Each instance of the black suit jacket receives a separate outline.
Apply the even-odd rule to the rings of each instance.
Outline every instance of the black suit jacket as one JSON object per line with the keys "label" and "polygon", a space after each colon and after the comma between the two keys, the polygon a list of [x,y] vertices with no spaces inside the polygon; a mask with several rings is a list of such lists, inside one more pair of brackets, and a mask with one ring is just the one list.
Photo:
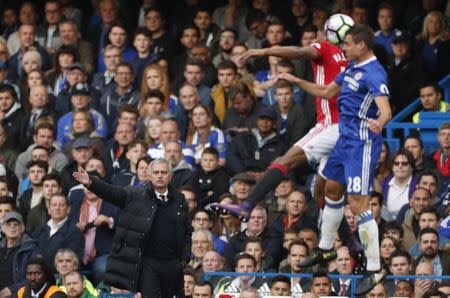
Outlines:
{"label": "black suit jacket", "polygon": [[[31,110],[26,111],[21,122],[20,129],[20,151],[25,151],[30,145],[34,143],[33,138],[34,128],[33,126],[29,132],[29,124],[32,114]],[[56,113],[48,107],[44,107],[42,113],[36,118],[35,126],[38,120],[46,118],[50,121],[56,126]]]}

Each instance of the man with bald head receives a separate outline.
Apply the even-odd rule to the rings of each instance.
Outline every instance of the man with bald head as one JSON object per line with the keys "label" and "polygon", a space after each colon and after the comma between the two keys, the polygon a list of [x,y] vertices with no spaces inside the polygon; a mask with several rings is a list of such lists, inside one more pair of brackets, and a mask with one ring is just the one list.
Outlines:
{"label": "man with bald head", "polygon": [[193,108],[200,102],[200,96],[196,87],[186,84],[180,88],[179,93],[179,100],[181,104],[178,104],[176,108],[175,115],[178,125],[181,129],[180,132],[180,136],[181,140],[186,140],[187,132],[188,132],[189,122],[191,118]]}
{"label": "man with bald head", "polygon": [[18,35],[20,47],[16,53],[12,55],[8,62],[9,68],[8,75],[10,80],[15,81],[23,78],[25,74],[22,67],[22,59],[24,54],[32,47],[36,48],[39,53],[41,57],[42,63],[42,70],[48,70],[50,66],[50,60],[46,50],[35,41],[35,36],[36,30],[34,25],[30,24],[22,24],[18,31]]}
{"label": "man with bald head", "polygon": [[180,133],[179,128],[177,122],[174,118],[170,118],[164,120],[161,126],[161,132],[160,136],[161,142],[160,144],[156,144],[149,148],[147,154],[154,159],[158,158],[162,158],[164,156],[165,152],[164,148],[168,142],[178,142],[182,148],[182,152],[184,156],[184,160],[188,163],[193,166],[195,165],[195,161],[193,152],[180,138]]}
{"label": "man with bald head", "polygon": [[178,142],[170,141],[165,145],[164,150],[164,158],[170,162],[172,166],[172,170],[173,176],[171,182],[173,186],[177,189],[185,185],[188,185],[191,179],[193,173],[192,166],[185,161],[181,144]]}
{"label": "man with bald head", "polygon": [[[353,267],[351,259],[349,249],[345,246],[341,246],[337,251],[337,256],[336,261],[337,267],[333,274],[342,275],[352,275]],[[335,291],[340,296],[347,296],[349,293],[351,281],[350,279],[344,279],[341,278],[337,279],[333,279],[332,284]]]}
{"label": "man with bald head", "polygon": [[[414,283],[414,287],[415,297],[418,298],[422,298],[424,293],[433,288],[435,285],[434,279],[430,278],[425,278],[421,279],[415,279]],[[432,264],[427,262],[423,262],[418,264],[415,271],[415,275],[421,276],[425,276],[429,277],[435,275]]]}

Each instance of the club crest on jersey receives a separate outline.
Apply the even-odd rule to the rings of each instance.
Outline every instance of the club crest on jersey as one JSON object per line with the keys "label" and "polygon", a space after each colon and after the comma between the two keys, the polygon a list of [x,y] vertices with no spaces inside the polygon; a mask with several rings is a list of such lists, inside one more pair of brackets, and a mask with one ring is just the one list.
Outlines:
{"label": "club crest on jersey", "polygon": [[359,72],[355,74],[354,77],[355,80],[360,80],[362,78],[363,74],[362,72]]}

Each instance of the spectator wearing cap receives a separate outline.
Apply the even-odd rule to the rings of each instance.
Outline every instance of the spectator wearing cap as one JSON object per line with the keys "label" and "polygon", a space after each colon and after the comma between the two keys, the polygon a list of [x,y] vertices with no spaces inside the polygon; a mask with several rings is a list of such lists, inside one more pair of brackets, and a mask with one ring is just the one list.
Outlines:
{"label": "spectator wearing cap", "polygon": [[92,98],[90,93],[90,89],[86,83],[78,83],[73,87],[70,95],[70,99],[73,111],[67,113],[60,117],[58,121],[57,128],[57,135],[56,140],[61,147],[67,142],[71,140],[72,130],[72,126],[73,116],[74,112],[81,111],[88,111],[92,117],[93,122],[94,130],[98,136],[102,138],[106,138],[108,131],[108,127],[105,119],[102,114],[95,109],[91,107]]}
{"label": "spectator wearing cap", "polygon": [[391,102],[394,107],[394,111],[398,113],[402,109],[408,105],[411,101],[419,95],[417,88],[411,88],[411,86],[415,86],[424,80],[423,68],[423,64],[413,57],[413,53],[412,49],[413,45],[413,40],[407,31],[396,30],[392,39],[392,52],[391,61],[388,66],[387,70],[389,81],[389,88],[391,96]]}
{"label": "spectator wearing cap", "polygon": [[414,114],[412,119],[414,123],[420,123],[420,112],[447,112],[450,110],[450,106],[444,101],[442,95],[442,91],[440,87],[437,83],[433,82],[426,82],[419,86],[420,99],[422,107],[421,111]]}
{"label": "spectator wearing cap", "polygon": [[38,85],[31,88],[29,97],[29,101],[30,107],[25,113],[21,124],[20,131],[20,147],[22,152],[27,149],[33,142],[33,136],[35,128],[38,123],[47,122],[52,124],[52,125],[56,124],[56,114],[51,107],[49,100],[49,95],[46,86],[42,85]]}
{"label": "spectator wearing cap", "polygon": [[134,86],[134,74],[132,66],[129,62],[122,62],[118,64],[114,79],[116,84],[116,88],[107,88],[100,99],[100,111],[107,121],[108,127],[112,128],[118,116],[118,108],[124,105],[133,105],[137,108],[140,101],[139,91],[136,90]]}
{"label": "spectator wearing cap", "polygon": [[[103,200],[83,186],[84,192],[84,196],[75,198],[71,202],[70,221],[74,222],[83,234],[85,240],[85,244],[82,261],[86,268],[92,271],[95,283],[100,283],[103,279],[103,274],[106,269],[106,263],[109,251],[111,247],[113,238],[115,231],[115,223],[117,223],[120,211],[119,208]],[[92,171],[93,175],[101,179],[96,171]]]}
{"label": "spectator wearing cap", "polygon": [[256,123],[256,128],[235,134],[227,150],[227,168],[234,174],[240,173],[246,171],[250,171],[256,174],[263,172],[272,161],[277,157],[281,155],[283,144],[280,140],[276,128],[277,116],[276,111],[267,107],[264,107],[259,111]]}
{"label": "spectator wearing cap", "polygon": [[243,202],[248,196],[250,193],[253,187],[256,184],[256,180],[254,176],[246,172],[240,172],[242,173],[235,174],[232,178],[231,193],[235,196],[239,203]]}
{"label": "spectator wearing cap", "polygon": [[39,252],[36,242],[25,233],[25,226],[21,215],[15,211],[9,211],[5,216],[1,225],[1,229],[5,236],[5,237],[0,240],[0,297],[9,297],[16,293],[18,289],[24,285],[25,281],[25,271],[28,260],[37,256]]}
{"label": "spectator wearing cap", "polygon": [[248,131],[256,127],[256,122],[260,111],[264,106],[253,98],[251,89],[244,83],[238,82],[230,87],[228,94],[228,98],[232,101],[231,107],[226,110],[223,123],[223,129],[228,133],[232,134],[236,132]]}
{"label": "spectator wearing cap", "polygon": [[300,139],[304,136],[315,123],[314,102],[313,100],[308,100],[308,97],[300,104],[294,101],[295,91],[295,86],[284,80],[278,80],[273,87],[276,103],[273,108],[276,112],[276,116],[277,131],[282,143],[284,143],[281,154],[285,152],[295,144]]}
{"label": "spectator wearing cap", "polygon": [[267,212],[262,206],[256,206],[252,211],[247,225],[247,229],[233,236],[226,245],[223,255],[229,264],[233,264],[234,259],[237,254],[245,250],[245,240],[250,236],[257,236],[263,239],[263,247],[266,253],[266,256],[271,257],[275,268],[277,268],[280,261],[282,244],[282,240],[277,233],[272,232],[267,225]]}
{"label": "spectator wearing cap", "polygon": [[6,134],[6,140],[4,144],[5,147],[14,150],[18,153],[20,152],[20,126],[23,120],[23,115],[24,113],[20,103],[18,101],[17,95],[13,87],[7,84],[2,84],[0,87],[0,99],[1,103],[0,110],[0,123],[5,130]]}
{"label": "spectator wearing cap", "polygon": [[78,184],[74,179],[72,175],[73,172],[78,170],[80,167],[84,169],[87,163],[93,154],[93,147],[92,142],[87,135],[82,135],[77,138],[73,141],[72,146],[71,153],[73,161],[66,166],[61,172],[62,176],[62,182],[63,188],[66,192],[74,186]]}

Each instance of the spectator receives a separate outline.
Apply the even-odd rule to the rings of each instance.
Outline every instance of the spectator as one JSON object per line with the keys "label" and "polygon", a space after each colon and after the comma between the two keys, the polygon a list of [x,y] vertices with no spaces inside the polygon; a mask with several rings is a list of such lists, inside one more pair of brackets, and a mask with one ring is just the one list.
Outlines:
{"label": "spectator", "polygon": [[[288,273],[292,274],[299,273],[308,273],[310,269],[304,269],[298,265],[306,259],[309,253],[309,249],[307,244],[301,240],[295,240],[290,243],[289,247],[289,251],[287,261],[287,265],[279,268],[278,272],[283,273]],[[308,292],[311,286],[311,282],[309,279],[298,277],[291,277],[291,290],[292,294],[299,294],[303,293]]]}
{"label": "spectator", "polygon": [[383,234],[383,232],[387,222],[381,216],[382,209],[383,207],[383,203],[384,199],[382,194],[374,191],[370,197],[369,203],[373,216],[379,227],[379,239],[381,243],[381,241]]}
{"label": "spectator", "polygon": [[102,94],[109,88],[116,88],[116,84],[114,79],[118,66],[121,61],[121,56],[120,49],[111,44],[104,47],[103,52],[104,61],[106,69],[104,72],[99,72],[95,73],[92,80],[91,87],[95,89]]}
{"label": "spectator", "polygon": [[[38,11],[37,7],[34,2],[29,1],[25,1],[20,5],[19,12],[19,24],[25,24],[35,26],[37,25],[38,15]],[[16,54],[20,48],[20,25],[19,28],[8,37],[7,45],[9,54],[12,55]]]}
{"label": "spectator", "polygon": [[436,166],[436,167],[439,172],[444,178],[447,181],[450,174],[450,123],[444,123],[439,127],[438,136],[438,140],[440,147],[433,153],[432,157]]}
{"label": "spectator", "polygon": [[393,238],[397,241],[402,245],[404,233],[403,227],[402,225],[395,222],[387,222],[383,235],[383,238],[387,236],[389,236]]}
{"label": "spectator", "polygon": [[299,40],[304,28],[308,25],[310,25],[312,20],[311,21],[310,3],[306,1],[302,0],[293,0],[290,5],[290,9],[289,13],[290,23],[288,27],[288,30],[293,40],[297,41]]}
{"label": "spectator", "polygon": [[194,24],[198,27],[200,32],[199,41],[207,47],[210,48],[216,47],[219,41],[220,31],[220,27],[212,21],[212,16],[210,11],[204,7],[199,7],[196,12],[193,20]]}
{"label": "spectator", "polygon": [[94,71],[94,58],[93,47],[91,43],[81,38],[81,34],[78,28],[77,22],[70,18],[60,21],[59,26],[59,34],[61,41],[62,45],[75,47],[77,51],[80,63],[82,63],[88,74],[92,74]]}
{"label": "spectator", "polygon": [[[421,230],[418,238],[419,242],[419,249],[421,254],[417,257],[416,262],[418,264],[424,263],[432,266],[433,275],[440,276],[449,274],[450,268],[449,264],[450,262],[450,258],[448,253],[444,251],[439,251],[439,236],[436,230],[432,228],[425,228]],[[420,275],[417,271],[418,267],[416,269],[416,275]]]}
{"label": "spectator", "polygon": [[213,87],[211,91],[211,97],[214,104],[214,113],[218,118],[221,124],[224,120],[226,111],[232,105],[230,93],[230,87],[236,82],[238,78],[237,67],[232,61],[224,61],[217,66],[217,72],[218,84]]}
{"label": "spectator", "polygon": [[432,264],[423,262],[418,264],[415,271],[415,275],[425,276],[428,278],[419,279],[415,279],[414,282],[414,293],[416,298],[423,298],[425,293],[429,290],[435,287],[436,282],[431,278],[429,277],[436,275],[433,268]]}
{"label": "spectator", "polygon": [[327,296],[334,296],[332,291],[331,282],[331,281],[326,272],[326,271],[319,270],[313,273],[311,291],[316,297]]}
{"label": "spectator", "polygon": [[[20,127],[23,120],[24,114],[18,99],[17,94],[13,87],[3,83],[0,87],[0,123],[5,130],[6,134],[6,140],[3,146],[12,150],[18,150],[20,147]],[[19,151],[16,153],[20,153]]]}
{"label": "spectator", "polygon": [[362,25],[368,25],[369,10],[368,3],[367,3],[363,0],[359,1],[354,1],[352,9],[352,13],[351,16],[355,23],[355,24]]}
{"label": "spectator", "polygon": [[16,32],[19,26],[18,18],[18,14],[14,5],[7,5],[4,9],[2,16],[3,21],[4,25],[0,32],[1,36],[3,37],[5,41],[9,39],[8,38],[12,33]]}
{"label": "spectator", "polygon": [[[335,271],[331,272],[332,274],[343,275],[351,275],[353,271],[353,266],[351,257],[349,251],[347,247],[343,246],[336,251],[337,255],[336,261],[337,267]],[[340,278],[338,279],[332,279],[332,286],[335,292],[340,296],[348,296],[351,284],[351,279],[345,278]]]}
{"label": "spectator", "polygon": [[171,35],[166,31],[166,21],[163,15],[161,10],[153,6],[145,11],[145,27],[150,31],[152,40],[153,40],[150,50],[151,53],[158,54],[161,58],[165,59],[169,59],[174,57],[175,50],[176,46]]}
{"label": "spectator", "polygon": [[191,186],[187,185],[186,185],[179,188],[180,192],[185,196],[186,201],[188,205],[188,209],[189,213],[190,213],[197,208],[198,204],[198,202],[195,190]]}
{"label": "spectator", "polygon": [[1,221],[1,229],[5,236],[5,237],[0,240],[0,251],[2,271],[0,275],[0,296],[3,297],[13,296],[24,283],[26,275],[26,265],[30,259],[35,258],[40,252],[34,240],[24,233],[25,229],[25,226],[21,215],[14,211],[8,211]]}
{"label": "spectator", "polygon": [[189,265],[194,269],[194,273],[197,275],[201,269],[201,266],[203,258],[206,253],[214,248],[214,245],[212,233],[209,230],[203,229],[194,230],[192,233],[192,248],[191,246],[192,254],[191,259]]}
{"label": "spectator", "polygon": [[178,127],[182,128],[181,135],[181,140],[186,141],[187,134],[188,132],[189,124],[192,118],[192,111],[195,106],[200,102],[200,96],[196,87],[186,84],[180,88],[179,93],[180,104],[177,105],[175,117],[178,124]]}
{"label": "spectator", "polygon": [[185,185],[189,184],[193,174],[192,170],[192,166],[186,162],[183,158],[183,154],[181,145],[177,142],[168,142],[164,149],[165,153],[164,154],[164,158],[170,162],[172,166],[172,170],[173,176],[171,182],[173,186],[177,189]]}
{"label": "spectator", "polygon": [[48,210],[50,204],[50,200],[53,195],[60,194],[62,191],[62,184],[60,175],[53,173],[46,174],[41,178],[42,184],[42,198],[39,204],[30,209],[27,218],[26,223],[26,229],[29,234],[32,235],[38,227],[48,222],[49,218]]}
{"label": "spectator", "polygon": [[[138,136],[143,136],[148,135],[145,130],[150,131],[149,123],[151,120],[158,119],[161,123],[164,118],[169,118],[172,116],[171,113],[163,108],[165,98],[163,93],[158,90],[152,90],[145,94],[142,94],[139,106],[139,110],[140,118],[138,122],[137,128],[138,132]],[[148,145],[152,145],[155,143],[148,143]]]}
{"label": "spectator", "polygon": [[281,154],[283,146],[275,127],[277,122],[276,117],[276,112],[266,107],[260,110],[256,124],[256,128],[238,133],[233,137],[231,142],[227,149],[227,168],[234,174],[242,172],[249,172],[256,177],[260,175],[274,159]]}
{"label": "spectator", "polygon": [[249,36],[246,42],[246,46],[251,49],[259,49],[263,47],[263,44],[267,42],[265,37],[266,37],[267,28],[269,23],[268,24],[267,16],[262,11],[256,10],[252,10],[247,14],[246,21],[246,25],[249,32]]}
{"label": "spectator", "polygon": [[278,275],[274,277],[273,277],[271,281],[270,290],[270,295],[275,296],[291,296],[291,283],[289,278],[283,275]]}
{"label": "spectator", "polygon": [[[230,239],[230,238],[237,234],[241,232],[241,221],[237,218],[228,213],[220,213],[211,230],[215,233],[223,240],[227,243]],[[237,200],[234,196],[229,193],[225,193],[220,197],[218,203],[225,202],[229,204],[237,204]]]}
{"label": "spectator", "polygon": [[129,169],[125,168],[116,173],[112,178],[112,184],[122,186],[129,185],[138,185],[139,181],[136,176],[137,174],[137,163],[140,158],[146,156],[147,148],[146,143],[142,140],[137,139],[129,143],[127,147],[127,151],[125,155],[128,160],[129,164]]}
{"label": "spectator", "polygon": [[29,213],[32,208],[36,206],[41,202],[42,198],[42,178],[48,171],[49,164],[45,161],[37,160],[33,161],[33,160],[27,163],[27,175],[31,185],[31,187],[22,193],[18,200],[19,211],[23,217],[23,218],[27,219]]}
{"label": "spectator", "polygon": [[195,284],[192,297],[195,298],[199,297],[206,298],[213,298],[213,288],[212,284],[208,281],[200,281]]}
{"label": "spectator", "polygon": [[167,72],[164,68],[157,64],[151,64],[144,69],[140,91],[141,94],[146,94],[152,90],[157,90],[161,91],[164,95],[164,103],[163,108],[169,110],[173,114],[175,114],[176,107],[178,103],[178,98],[171,94],[170,81]]}
{"label": "spectator", "polygon": [[209,53],[209,48],[205,45],[200,44],[196,44],[190,51],[190,58],[197,60],[199,60],[203,63],[205,75],[202,81],[202,84],[204,84],[210,88],[212,88],[217,82],[217,72],[215,67],[210,60]]}
{"label": "spectator", "polygon": [[150,33],[146,28],[138,28],[135,32],[133,38],[133,44],[137,51],[137,55],[134,59],[130,61],[133,67],[133,71],[135,75],[136,79],[136,86],[141,86],[142,79],[142,75],[145,68],[149,65],[155,63],[159,59],[159,55],[157,54],[150,53],[150,48],[152,41]]}
{"label": "spectator", "polygon": [[439,189],[439,183],[438,176],[436,172],[432,170],[426,170],[419,174],[417,187],[421,187],[426,189],[430,192],[431,198],[431,205],[438,207],[441,203],[441,200],[438,193]]}
{"label": "spectator", "polygon": [[271,193],[268,194],[262,204],[268,211],[268,226],[272,226],[273,222],[280,217],[281,214],[284,213],[287,199],[290,194],[295,188],[293,181],[286,176]]}
{"label": "spectator", "polygon": [[119,123],[115,130],[113,139],[108,142],[103,153],[103,157],[107,171],[108,175],[112,175],[120,170],[129,168],[129,163],[126,157],[127,147],[135,138],[135,132],[134,128],[131,124],[127,123]]}
{"label": "spectator", "polygon": [[[391,262],[389,266],[389,270],[393,276],[404,275],[409,275],[412,270],[412,259],[410,255],[406,252],[401,250],[397,250],[391,254],[390,259],[391,257]],[[389,297],[395,295],[396,290],[401,280],[396,279],[392,280],[388,280],[384,282],[384,286]]]}
{"label": "spectator", "polygon": [[73,271],[69,273],[64,277],[64,282],[63,282],[67,291],[67,297],[72,298],[81,298],[79,297],[92,298],[97,297],[97,295],[92,295],[88,290],[86,287],[85,280],[84,282],[83,276],[80,272],[76,271]]}
{"label": "spectator", "polygon": [[391,175],[384,180],[382,186],[384,199],[387,213],[384,216],[387,221],[395,220],[401,208],[408,203],[417,183],[417,178],[413,174],[415,163],[413,156],[407,149],[401,149],[394,155],[393,170],[393,175]]}
{"label": "spectator", "polygon": [[389,236],[384,236],[380,243],[380,251],[381,263],[383,267],[387,270],[388,270],[391,263],[391,255],[395,252],[399,250],[400,250],[400,243],[395,239]]}
{"label": "spectator", "polygon": [[226,28],[221,30],[219,40],[220,38],[219,45],[219,53],[218,53],[214,56],[212,61],[213,65],[217,68],[221,63],[225,61],[230,60],[231,56],[230,56],[232,49],[236,44],[238,41],[238,34],[235,30],[228,28]]}
{"label": "spectator", "polygon": [[[443,101],[442,92],[440,86],[436,83],[429,82],[422,84],[419,88],[420,98],[422,106],[421,112],[445,112],[450,111],[450,107],[447,103]],[[412,119],[414,123],[420,123],[420,112],[414,114]]]}
{"label": "spectator", "polygon": [[51,88],[52,92],[55,96],[58,96],[60,91],[66,87],[67,83],[67,68],[79,60],[79,56],[77,50],[72,46],[67,46],[63,45],[55,52],[54,57],[54,67],[46,73],[46,78]]}
{"label": "spectator", "polygon": [[25,286],[21,287],[16,293],[17,297],[29,297],[36,296],[35,293],[37,293],[44,295],[44,297],[55,298],[63,298],[67,297],[65,293],[60,290],[55,284],[55,280],[51,270],[42,258],[32,258],[27,262],[26,271],[26,282]]}
{"label": "spectator", "polygon": [[406,280],[399,280],[396,285],[394,295],[397,297],[406,297],[413,298],[414,296],[414,284],[412,281]]}
{"label": "spectator", "polygon": [[428,172],[435,167],[434,166],[431,158],[425,156],[425,152],[422,140],[419,135],[413,134],[405,137],[403,144],[403,148],[407,149],[413,156],[415,163],[414,175],[419,175],[424,171]]}
{"label": "spectator", "polygon": [[188,268],[184,270],[184,291],[185,297],[189,298],[192,297],[194,287],[196,282],[194,274],[194,273],[188,266]]}
{"label": "spectator", "polygon": [[[223,270],[224,268],[223,258],[220,254],[213,250],[209,250],[211,251],[206,252],[203,258],[202,265],[202,273],[209,272],[218,272]],[[210,276],[209,279],[214,285],[216,280],[220,278],[220,276],[219,276]],[[203,275],[197,280],[204,280],[204,276]]]}
{"label": "spectator", "polygon": [[180,31],[180,44],[181,46],[179,55],[171,57],[169,65],[169,74],[171,78],[175,78],[176,75],[182,72],[184,66],[189,56],[189,51],[198,43],[200,36],[200,31],[198,27],[193,24],[185,25]]}
{"label": "spectator", "polygon": [[68,248],[75,252],[80,262],[82,260],[85,241],[83,235],[75,225],[76,224],[69,222],[70,204],[66,196],[62,194],[55,194],[50,200],[49,212],[50,218],[49,223],[39,226],[33,236],[33,238],[38,242],[38,247],[42,250],[44,259],[47,264],[52,264],[53,273],[57,271],[53,264],[58,250],[61,248]]}
{"label": "spectator", "polygon": [[[7,213],[11,211],[15,211],[16,207],[16,202],[14,198],[3,193],[3,190],[2,193],[0,196],[0,221],[1,223],[3,219],[6,214]],[[3,233],[0,233],[0,239],[2,234]],[[3,182],[0,184],[4,184]]]}
{"label": "spectator", "polygon": [[255,258],[256,264],[255,272],[261,273],[266,272],[273,272],[274,270],[272,260],[270,256],[266,256],[263,245],[263,241],[262,238],[255,236],[251,236],[246,239],[244,252],[251,255]]}
{"label": "spectator", "polygon": [[206,105],[199,103],[192,109],[192,121],[189,127],[186,140],[186,144],[191,147],[191,149],[194,153],[194,157],[197,164],[199,163],[204,149],[210,147],[214,148],[218,151],[219,161],[219,165],[224,166],[226,161],[226,146],[225,137],[223,131],[213,125],[214,118],[212,113]]}
{"label": "spectator", "polygon": [[394,28],[395,21],[394,20],[394,9],[389,3],[386,2],[379,4],[378,9],[377,22],[380,29],[375,32],[375,43],[382,45],[384,49],[388,54],[392,54],[392,49],[391,45],[393,37],[394,37],[396,32]]}
{"label": "spectator", "polygon": [[386,292],[385,288],[382,283],[378,283],[370,292],[366,294],[366,298],[376,298],[374,297],[381,298],[385,298],[389,297]]}
{"label": "spectator", "polygon": [[239,203],[245,200],[251,192],[252,188],[256,182],[255,178],[244,171],[233,176],[232,178],[231,193],[233,193]]}
{"label": "spectator", "polygon": [[46,49],[48,54],[51,55],[55,53],[58,50],[62,43],[60,37],[59,24],[63,17],[62,8],[62,3],[56,0],[46,0],[44,8],[45,16],[45,20],[38,27],[36,33],[36,38],[39,43],[42,47]]}
{"label": "spectator", "polygon": [[238,73],[239,75],[239,81],[240,81],[248,85],[248,86],[252,86],[255,79],[254,75],[251,71],[249,67],[250,67],[247,61],[244,61],[240,58],[242,54],[249,50],[249,49],[245,44],[239,43],[232,48],[230,55],[230,60],[236,64]]}

